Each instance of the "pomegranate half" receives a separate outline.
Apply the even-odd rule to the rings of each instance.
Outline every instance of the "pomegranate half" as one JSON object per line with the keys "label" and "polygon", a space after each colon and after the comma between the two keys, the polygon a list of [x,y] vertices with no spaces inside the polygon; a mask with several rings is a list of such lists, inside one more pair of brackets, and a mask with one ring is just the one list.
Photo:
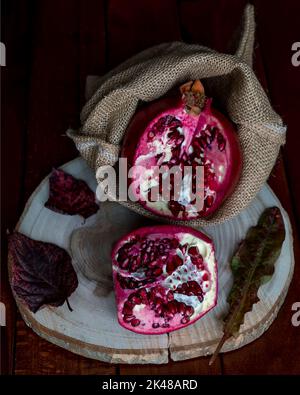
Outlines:
{"label": "pomegranate half", "polygon": [[119,323],[125,328],[141,334],[160,334],[170,332],[187,326],[199,319],[215,306],[217,301],[217,266],[213,244],[210,238],[198,231],[184,226],[176,226],[160,225],[140,228],[122,238],[114,248],[112,252],[113,274]]}
{"label": "pomegranate half", "polygon": [[[128,127],[124,140],[121,156],[127,158],[130,166],[135,166],[131,176],[132,192],[136,199],[148,210],[158,215],[181,220],[189,220],[212,215],[233,191],[239,179],[242,165],[242,155],[235,127],[225,116],[212,107],[212,99],[205,97],[204,90],[202,83],[198,80],[183,85],[180,89],[181,95],[176,92],[147,105],[136,113]],[[165,166],[169,169],[173,166],[191,166],[193,173],[192,177],[187,175],[183,180],[179,198],[174,199],[174,181],[171,185],[171,195],[169,200],[151,201],[151,188],[159,186],[159,193],[161,194],[161,181],[163,176],[154,176],[153,166]],[[199,210],[195,209],[195,196],[193,200],[190,191],[196,192],[195,175],[195,166],[204,166],[204,180],[203,207]],[[145,175],[153,178],[150,187]],[[142,166],[146,170],[140,171],[138,166]]]}

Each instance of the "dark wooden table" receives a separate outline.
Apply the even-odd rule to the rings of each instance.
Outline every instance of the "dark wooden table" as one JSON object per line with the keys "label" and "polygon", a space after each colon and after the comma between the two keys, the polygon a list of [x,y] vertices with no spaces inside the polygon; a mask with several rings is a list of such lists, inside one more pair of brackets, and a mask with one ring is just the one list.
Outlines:
{"label": "dark wooden table", "polygon": [[286,301],[277,318],[268,331],[256,341],[237,351],[221,355],[214,366],[208,367],[208,358],[200,358],[158,366],[148,366],[113,365],[86,359],[68,352],[41,339],[26,326],[17,311],[9,289],[6,266],[6,229],[13,229],[29,195],[53,166],[58,166],[78,155],[72,143],[63,133],[69,126],[78,127],[80,110],[84,102],[84,88],[86,76],[90,74],[102,74],[130,56],[145,48],[165,41],[180,40],[207,45],[221,51],[227,51],[229,42],[240,19],[246,1],[238,0],[163,0],[143,0],[126,2],[121,0],[60,0],[28,1],[5,1],[3,13],[2,39],[7,49],[7,67],[2,68],[2,102],[3,106],[2,129],[2,176],[1,301],[5,303],[7,311],[7,326],[1,329],[1,372],[11,374],[244,374],[300,374],[300,328],[291,325],[292,304],[300,300],[299,287],[300,278],[298,229],[300,210],[300,186],[297,172],[300,164],[298,129],[300,78],[300,67],[293,67],[291,63],[291,46],[299,37],[299,2],[290,0],[255,1],[257,22],[257,40],[255,54],[255,71],[268,93],[275,109],[281,114],[288,125],[288,141],[268,181],[289,213],[293,225],[296,264],[294,277]]}

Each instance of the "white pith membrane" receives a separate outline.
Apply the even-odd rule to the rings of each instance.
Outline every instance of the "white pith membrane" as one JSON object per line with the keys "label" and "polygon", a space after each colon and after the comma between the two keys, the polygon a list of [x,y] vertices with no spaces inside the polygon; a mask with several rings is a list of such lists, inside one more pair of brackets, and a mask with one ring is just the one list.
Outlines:
{"label": "white pith membrane", "polygon": [[[151,334],[155,334],[164,333],[179,329],[188,325],[198,319],[216,305],[217,293],[217,272],[216,263],[213,246],[211,242],[207,242],[192,234],[180,232],[175,234],[155,233],[147,236],[147,240],[159,241],[167,238],[172,239],[176,238],[180,243],[178,247],[169,251],[169,258],[163,263],[156,263],[162,268],[162,272],[154,281],[143,284],[134,289],[122,288],[119,276],[132,280],[141,281],[147,278],[145,274],[149,266],[138,269],[134,272],[130,272],[121,268],[118,263],[118,252],[113,259],[113,270],[117,303],[118,307],[118,318],[121,325],[138,333]],[[137,294],[142,289],[146,289],[148,296],[152,289],[156,290],[157,298],[163,299],[162,308],[160,314],[153,309],[154,304],[148,300],[146,303],[133,304],[132,313],[128,314],[124,314],[124,306],[132,296]],[[183,302],[186,307],[193,307],[192,314],[186,316],[185,312],[179,311],[178,303],[171,316],[166,316],[166,312],[171,301],[166,297],[169,291],[173,291],[173,301]],[[192,281],[197,282],[201,288],[201,293],[187,295],[182,293],[182,284],[188,284]],[[200,268],[193,264],[189,252],[190,247],[197,247],[199,252],[203,259],[202,267]],[[179,266],[170,274],[167,273],[167,265],[176,254],[184,262]],[[119,249],[131,239],[128,239],[119,245]],[[184,253],[180,247],[180,246],[188,245]],[[128,322],[124,322],[124,317],[127,318]]]}
{"label": "white pith membrane", "polygon": [[[149,209],[157,214],[171,217],[175,214],[169,207],[169,200],[164,200],[160,194],[160,198],[156,201],[151,201],[148,196],[149,189],[159,185],[159,179],[155,174],[154,166],[168,165],[170,168],[175,165],[172,162],[172,151],[178,144],[175,139],[168,136],[175,129],[171,129],[167,126],[162,133],[155,130],[155,138],[151,141],[148,136],[151,131],[155,129],[155,125],[162,118],[168,116],[172,116],[181,122],[182,126],[175,128],[183,138],[183,142],[179,144],[180,148],[179,158],[184,162],[183,156],[186,156],[194,165],[201,166],[205,166],[205,172],[210,178],[210,187],[206,181],[204,184],[204,205],[202,210],[198,210],[193,201],[194,196],[191,196],[192,190],[192,186],[191,177],[182,173],[182,180],[180,193],[178,198],[174,198],[180,205],[184,207],[184,211],[179,211],[178,215],[175,215],[178,219],[190,219],[199,217],[205,212],[209,210],[213,202],[218,199],[218,192],[223,192],[226,181],[226,170],[230,161],[229,153],[224,139],[222,133],[222,126],[215,117],[212,116],[210,110],[211,100],[207,100],[206,104],[200,115],[192,115],[187,113],[184,106],[169,110],[158,115],[146,128],[139,141],[133,161],[133,165],[137,167],[133,170],[132,179],[137,187],[133,192],[137,199]],[[207,140],[206,146],[202,150],[202,152],[196,155],[193,147],[195,140],[200,138],[201,136]],[[211,142],[209,139],[211,134],[209,129],[216,129],[215,137]],[[220,146],[217,140],[218,135],[224,140],[221,152],[219,148]],[[163,179],[168,175],[164,174]]]}

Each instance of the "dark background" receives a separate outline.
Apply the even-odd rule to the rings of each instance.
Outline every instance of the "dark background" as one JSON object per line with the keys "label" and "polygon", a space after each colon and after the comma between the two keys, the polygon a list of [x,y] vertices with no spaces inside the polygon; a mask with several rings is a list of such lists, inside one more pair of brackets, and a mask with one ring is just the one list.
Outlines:
{"label": "dark background", "polygon": [[278,317],[267,332],[255,342],[237,351],[221,355],[214,366],[209,367],[207,357],[158,366],[111,365],[79,357],[44,341],[27,328],[17,311],[9,289],[6,266],[6,229],[13,229],[26,201],[37,185],[51,170],[78,155],[71,140],[63,135],[67,128],[79,126],[79,114],[84,101],[84,88],[86,76],[90,74],[102,74],[137,52],[157,43],[176,40],[202,44],[227,53],[230,39],[239,23],[246,0],[236,0],[39,0],[28,1],[2,0],[1,41],[5,43],[7,52],[7,66],[1,68],[2,80],[1,203],[1,299],[7,307],[7,326],[1,329],[1,372],[12,374],[193,374],[300,374],[300,327],[293,327],[291,305],[300,300],[299,245],[297,235],[300,213],[300,186],[298,172],[300,164],[299,124],[300,100],[300,67],[292,67],[291,60],[293,43],[300,40],[300,4],[298,0],[252,1],[256,9],[257,28],[254,65],[256,73],[267,92],[274,107],[288,126],[287,143],[282,152],[269,181],[290,216],[294,228],[296,265],[294,278],[285,303]]}

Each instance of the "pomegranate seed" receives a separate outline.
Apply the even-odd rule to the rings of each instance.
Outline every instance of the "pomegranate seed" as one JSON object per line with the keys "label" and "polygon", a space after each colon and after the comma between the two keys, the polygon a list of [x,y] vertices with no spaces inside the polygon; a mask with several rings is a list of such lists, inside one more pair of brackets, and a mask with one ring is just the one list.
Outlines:
{"label": "pomegranate seed", "polygon": [[178,308],[178,312],[182,314],[185,314],[186,306],[183,302],[179,302],[177,308]]}
{"label": "pomegranate seed", "polygon": [[153,261],[148,264],[149,268],[155,268],[157,264],[156,260]]}
{"label": "pomegranate seed", "polygon": [[211,144],[214,140],[216,135],[216,132],[219,130],[215,127],[214,126],[211,130],[211,142],[210,140]]}
{"label": "pomegranate seed", "polygon": [[222,143],[224,140],[224,139],[223,135],[219,132],[217,136],[217,141],[218,143]]}
{"label": "pomegranate seed", "polygon": [[160,317],[163,311],[163,309],[162,305],[159,305],[159,306],[155,308],[155,310],[158,316]]}
{"label": "pomegranate seed", "polygon": [[200,269],[201,268],[203,263],[203,259],[201,255],[200,255],[196,257],[191,257],[191,260],[194,265]]}
{"label": "pomegranate seed", "polygon": [[160,326],[159,323],[153,323],[152,326],[154,329],[158,328]]}
{"label": "pomegranate seed", "polygon": [[158,249],[160,253],[164,253],[165,249],[165,246],[162,244],[161,243],[158,247]]}
{"label": "pomegranate seed", "polygon": [[211,135],[211,126],[209,125],[208,124],[204,130],[203,130],[201,134],[204,134],[210,137]]}
{"label": "pomegranate seed", "polygon": [[221,152],[224,151],[226,144],[225,140],[224,142],[223,142],[219,144],[218,143],[218,147]]}
{"label": "pomegranate seed", "polygon": [[142,302],[145,303],[148,301],[147,293],[145,289],[140,289],[136,294],[140,299],[141,297]]}
{"label": "pomegranate seed", "polygon": [[132,307],[128,302],[125,302],[125,303],[123,307],[122,313],[125,315],[132,315],[133,308]]}
{"label": "pomegranate seed", "polygon": [[185,315],[188,317],[192,316],[194,312],[194,308],[191,306],[187,306],[186,308]]}
{"label": "pomegranate seed", "polygon": [[142,300],[138,297],[135,295],[131,296],[130,295],[129,300],[130,302],[135,305],[138,305],[142,303]]}
{"label": "pomegranate seed", "polygon": [[141,264],[141,257],[138,255],[136,259],[136,263],[139,267]]}
{"label": "pomegranate seed", "polygon": [[156,297],[153,302],[156,307],[161,306],[163,302],[164,301],[160,298]]}
{"label": "pomegranate seed", "polygon": [[204,149],[207,145],[206,140],[207,139],[203,136],[201,136],[199,140],[200,147]]}
{"label": "pomegranate seed", "polygon": [[155,269],[152,273],[152,275],[157,277],[161,275],[163,271],[162,272],[162,268],[159,267]]}
{"label": "pomegranate seed", "polygon": [[199,255],[199,251],[197,247],[198,246],[193,246],[189,248],[188,252],[190,256],[197,256]]}
{"label": "pomegranate seed", "polygon": [[174,300],[174,295],[172,291],[169,291],[167,294],[167,299],[170,301]]}
{"label": "pomegranate seed", "polygon": [[177,313],[177,307],[175,302],[170,302],[166,305],[169,307],[167,307],[169,312],[173,314],[173,315]]}
{"label": "pomegranate seed", "polygon": [[135,327],[139,325],[140,325],[140,320],[135,318],[135,319],[132,320],[131,323],[132,326]]}
{"label": "pomegranate seed", "polygon": [[155,134],[151,129],[148,133],[148,137],[150,141],[151,140],[154,138]]}
{"label": "pomegranate seed", "polygon": [[184,206],[183,206],[179,203],[177,201],[171,200],[168,204],[168,206],[170,210],[175,217],[179,217],[178,216],[180,212],[185,210]]}
{"label": "pomegranate seed", "polygon": [[179,240],[175,238],[173,238],[172,240],[171,238],[170,244],[171,248],[175,248],[174,249],[178,247],[179,243]]}
{"label": "pomegranate seed", "polygon": [[197,293],[200,289],[201,291],[200,285],[196,282],[198,281],[191,281],[190,284],[190,289],[191,287],[194,291],[195,292]]}
{"label": "pomegranate seed", "polygon": [[123,319],[125,323],[127,323],[132,322],[130,321],[136,317],[133,315],[124,315]]}
{"label": "pomegranate seed", "polygon": [[181,323],[183,324],[187,324],[190,320],[190,318],[188,317],[184,317],[181,319]]}
{"label": "pomegranate seed", "polygon": [[205,202],[204,202],[206,207],[209,208],[212,206],[213,202],[214,201],[213,196],[209,195],[211,196],[207,196],[205,200]]}
{"label": "pomegranate seed", "polygon": [[181,287],[183,291],[187,291],[188,287],[188,284],[187,283],[183,283]]}
{"label": "pomegranate seed", "polygon": [[171,326],[169,324],[165,322],[165,323],[162,324],[162,327],[165,328],[167,328]]}
{"label": "pomegranate seed", "polygon": [[198,156],[203,152],[203,149],[200,144],[197,140],[194,140],[193,145],[192,145],[195,155]]}
{"label": "pomegranate seed", "polygon": [[149,259],[149,257],[147,253],[143,253],[145,254],[142,254],[141,258],[143,263],[148,263]]}
{"label": "pomegranate seed", "polygon": [[209,273],[204,273],[202,277],[203,282],[204,281],[207,281],[209,279],[208,274]]}
{"label": "pomegranate seed", "polygon": [[166,270],[168,274],[174,273],[172,272],[175,270],[175,266],[171,260],[171,262],[169,261],[166,266]]}
{"label": "pomegranate seed", "polygon": [[168,319],[170,320],[174,318],[174,314],[171,312],[167,310],[166,312],[165,310],[165,315],[164,316]]}
{"label": "pomegranate seed", "polygon": [[177,267],[183,264],[183,260],[177,255],[174,255],[173,259],[172,260],[173,262],[176,266]]}

